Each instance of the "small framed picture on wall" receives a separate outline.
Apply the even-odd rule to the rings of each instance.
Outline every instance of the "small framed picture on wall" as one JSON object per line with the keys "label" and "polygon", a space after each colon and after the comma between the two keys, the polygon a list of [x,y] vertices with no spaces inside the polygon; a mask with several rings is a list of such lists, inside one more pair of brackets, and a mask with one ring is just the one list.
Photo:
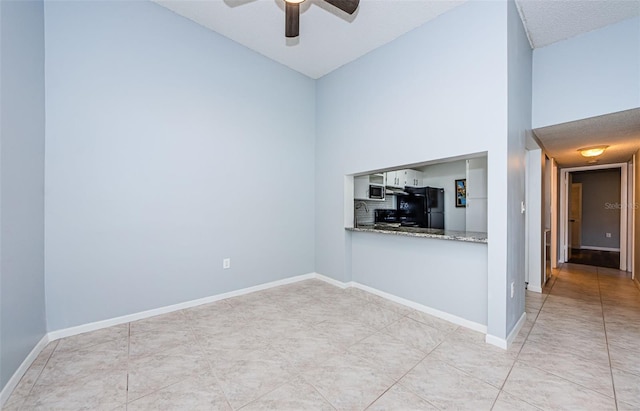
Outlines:
{"label": "small framed picture on wall", "polygon": [[455,202],[456,207],[466,207],[466,179],[459,179],[455,180],[455,191],[456,193],[455,198],[456,204]]}

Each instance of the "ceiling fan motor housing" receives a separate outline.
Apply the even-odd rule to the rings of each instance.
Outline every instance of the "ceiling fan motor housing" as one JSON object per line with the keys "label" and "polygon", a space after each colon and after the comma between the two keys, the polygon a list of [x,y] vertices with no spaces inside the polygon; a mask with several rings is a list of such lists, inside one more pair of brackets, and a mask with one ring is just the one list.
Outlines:
{"label": "ceiling fan motor housing", "polygon": [[[288,38],[293,38],[299,36],[299,17],[300,15],[299,6],[302,1],[296,0],[285,0],[285,36]],[[359,0],[323,0],[335,7],[349,14],[353,14],[359,6]]]}

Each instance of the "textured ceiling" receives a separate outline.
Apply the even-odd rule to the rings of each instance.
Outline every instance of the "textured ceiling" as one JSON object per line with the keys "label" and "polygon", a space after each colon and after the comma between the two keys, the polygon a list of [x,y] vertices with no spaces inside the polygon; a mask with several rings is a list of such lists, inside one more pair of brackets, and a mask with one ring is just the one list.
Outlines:
{"label": "textured ceiling", "polygon": [[577,150],[581,148],[602,145],[610,146],[598,159],[597,164],[609,164],[629,161],[634,153],[640,148],[640,109],[634,109],[625,111],[562,124],[550,126],[534,130],[535,134],[549,156],[555,158],[560,167],[570,167],[591,165],[586,158],[582,157]]}
{"label": "textured ceiling", "polygon": [[539,48],[587,32],[636,16],[640,15],[640,1],[634,0],[516,0],[520,13],[528,34],[530,42],[533,48]]}

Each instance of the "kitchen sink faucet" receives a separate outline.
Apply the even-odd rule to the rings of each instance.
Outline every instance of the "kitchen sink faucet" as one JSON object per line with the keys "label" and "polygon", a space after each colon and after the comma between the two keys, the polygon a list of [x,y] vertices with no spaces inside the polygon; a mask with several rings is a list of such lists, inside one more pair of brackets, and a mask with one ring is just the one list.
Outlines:
{"label": "kitchen sink faucet", "polygon": [[[364,202],[359,202],[354,204],[354,211],[355,211],[361,208],[364,208],[366,213],[370,212],[369,211],[367,204]],[[357,212],[354,212],[354,227],[357,228],[358,226],[358,221]]]}

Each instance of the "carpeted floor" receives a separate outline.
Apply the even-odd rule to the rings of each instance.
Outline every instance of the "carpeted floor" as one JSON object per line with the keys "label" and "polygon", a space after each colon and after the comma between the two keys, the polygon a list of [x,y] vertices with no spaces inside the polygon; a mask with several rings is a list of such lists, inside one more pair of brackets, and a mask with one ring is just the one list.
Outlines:
{"label": "carpeted floor", "polygon": [[568,262],[576,264],[581,264],[618,269],[619,269],[620,256],[619,252],[593,250],[580,249],[572,249],[571,254],[571,258]]}

